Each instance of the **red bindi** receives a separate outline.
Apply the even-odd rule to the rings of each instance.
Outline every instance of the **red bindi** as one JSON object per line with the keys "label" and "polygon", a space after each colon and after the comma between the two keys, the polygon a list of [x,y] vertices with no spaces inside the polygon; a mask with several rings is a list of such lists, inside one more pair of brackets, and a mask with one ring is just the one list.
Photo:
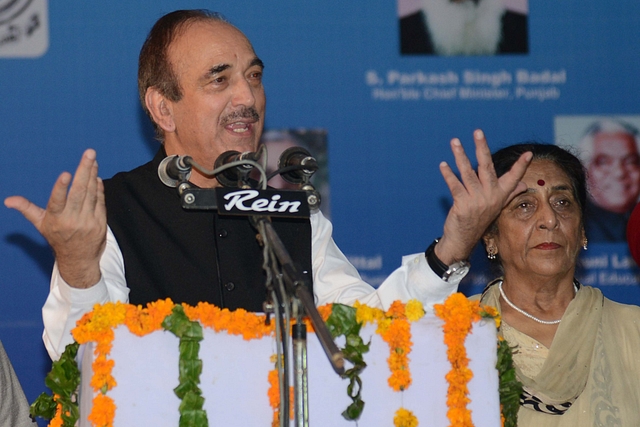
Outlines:
{"label": "red bindi", "polygon": [[543,186],[545,185],[545,181],[541,179],[540,178],[537,182],[537,183],[539,186]]}

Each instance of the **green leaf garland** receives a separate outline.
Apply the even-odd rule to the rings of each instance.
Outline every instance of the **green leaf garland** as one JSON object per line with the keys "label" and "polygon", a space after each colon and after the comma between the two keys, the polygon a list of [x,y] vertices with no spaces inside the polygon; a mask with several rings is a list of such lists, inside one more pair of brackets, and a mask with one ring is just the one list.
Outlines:
{"label": "green leaf garland", "polygon": [[517,427],[517,422],[518,412],[520,405],[520,396],[522,392],[522,384],[517,380],[513,360],[512,353],[513,349],[510,348],[506,340],[499,339],[498,344],[498,355],[496,367],[499,373],[499,393],[503,416],[505,420],[504,427]]}
{"label": "green leaf garland", "polygon": [[206,413],[203,408],[204,400],[199,386],[202,369],[202,361],[199,357],[200,343],[203,339],[203,331],[200,323],[189,320],[181,305],[175,305],[171,314],[164,319],[162,326],[180,339],[179,350],[179,384],[174,390],[175,394],[182,400],[179,408],[180,414],[179,427],[208,427],[208,421]]}
{"label": "green leaf garland", "polygon": [[59,360],[53,362],[51,370],[45,378],[45,385],[52,391],[52,395],[43,392],[30,406],[30,413],[32,417],[41,417],[46,419],[50,419],[54,418],[58,404],[60,404],[62,409],[61,416],[63,422],[62,427],[73,427],[79,418],[78,399],[78,389],[80,382],[80,372],[76,360],[79,344],[75,342],[66,346],[64,351]]}
{"label": "green leaf garland", "polygon": [[342,412],[342,416],[348,420],[358,420],[363,411],[365,403],[361,397],[362,382],[359,375],[367,366],[364,360],[363,354],[369,351],[370,343],[365,344],[360,336],[360,330],[362,325],[356,321],[356,308],[340,304],[333,304],[332,312],[326,323],[329,330],[333,338],[344,335],[346,339],[345,346],[341,349],[344,357],[353,364],[353,367],[345,371],[341,376],[345,379],[349,379],[349,384],[347,388],[347,393],[353,402]]}

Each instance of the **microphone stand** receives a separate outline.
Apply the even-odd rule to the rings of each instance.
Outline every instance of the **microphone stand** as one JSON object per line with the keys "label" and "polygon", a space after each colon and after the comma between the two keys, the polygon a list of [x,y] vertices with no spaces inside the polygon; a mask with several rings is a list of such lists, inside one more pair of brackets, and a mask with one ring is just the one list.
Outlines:
{"label": "microphone stand", "polygon": [[[264,244],[272,250],[280,264],[287,294],[291,296],[296,314],[296,324],[292,327],[294,359],[294,371],[295,423],[296,427],[308,427],[308,395],[306,326],[303,321],[304,312],[308,315],[318,338],[335,372],[341,375],[344,371],[344,359],[316,308],[312,295],[309,290],[308,279],[297,270],[293,261],[274,228],[269,216],[250,216],[250,220],[262,236]],[[281,414],[281,418],[287,414]]]}
{"label": "microphone stand", "polygon": [[[281,307],[287,312],[286,318],[289,319],[289,297],[296,317],[296,323],[292,329],[294,358],[294,381],[295,427],[309,427],[308,401],[307,352],[306,326],[303,320],[305,312],[310,320],[326,355],[334,371],[340,375],[344,373],[344,359],[342,353],[334,342],[328,329],[317,310],[310,288],[309,280],[297,270],[292,259],[274,228],[268,215],[249,215],[250,222],[257,230],[264,246],[264,265],[268,275],[279,279],[284,282],[283,289],[271,290],[275,300],[272,305],[281,333],[283,355],[278,354],[278,365],[280,373],[281,403],[280,421],[282,426],[289,422],[289,380],[287,354],[288,346],[286,337],[289,323],[282,321]],[[181,180],[177,186],[182,202],[182,207],[191,210],[218,210],[215,189],[192,188],[186,180]],[[320,201],[317,192],[307,191],[309,204],[317,208]],[[239,184],[247,184],[245,180],[241,178]],[[277,264],[282,268],[280,272],[277,268]]]}

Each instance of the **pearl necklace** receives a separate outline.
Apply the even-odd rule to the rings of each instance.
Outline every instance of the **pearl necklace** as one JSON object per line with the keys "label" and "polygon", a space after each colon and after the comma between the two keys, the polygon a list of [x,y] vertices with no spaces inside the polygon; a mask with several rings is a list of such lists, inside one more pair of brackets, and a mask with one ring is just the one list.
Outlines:
{"label": "pearl necklace", "polygon": [[[498,286],[500,293],[502,297],[509,306],[521,314],[539,323],[547,325],[554,325],[560,323],[562,319],[551,321],[546,321],[538,318],[532,315],[521,309],[511,302],[506,296],[503,290],[502,286],[503,282],[501,280]],[[578,288],[574,283],[574,289],[577,294]]]}

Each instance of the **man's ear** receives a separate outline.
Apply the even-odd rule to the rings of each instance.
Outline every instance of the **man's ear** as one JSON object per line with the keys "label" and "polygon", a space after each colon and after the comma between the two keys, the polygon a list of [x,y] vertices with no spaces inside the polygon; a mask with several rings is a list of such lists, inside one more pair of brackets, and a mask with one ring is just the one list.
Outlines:
{"label": "man's ear", "polygon": [[172,104],[154,87],[149,87],[146,92],[145,97],[145,102],[154,122],[165,132],[175,132],[175,124],[172,112]]}

